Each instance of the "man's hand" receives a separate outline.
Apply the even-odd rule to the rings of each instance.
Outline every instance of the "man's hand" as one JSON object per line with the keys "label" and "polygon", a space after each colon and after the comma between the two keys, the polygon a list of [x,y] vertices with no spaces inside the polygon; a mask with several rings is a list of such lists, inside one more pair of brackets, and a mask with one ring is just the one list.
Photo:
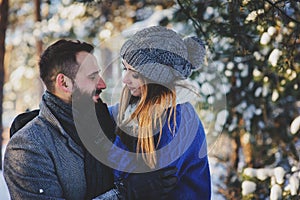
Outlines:
{"label": "man's hand", "polygon": [[151,172],[143,173],[130,174],[127,178],[119,182],[115,183],[115,184],[121,195],[121,199],[136,200],[142,199],[144,200],[148,200],[146,199],[152,200],[165,199],[168,195],[176,186],[178,180],[176,176],[177,168],[175,167],[169,167],[160,170]]}

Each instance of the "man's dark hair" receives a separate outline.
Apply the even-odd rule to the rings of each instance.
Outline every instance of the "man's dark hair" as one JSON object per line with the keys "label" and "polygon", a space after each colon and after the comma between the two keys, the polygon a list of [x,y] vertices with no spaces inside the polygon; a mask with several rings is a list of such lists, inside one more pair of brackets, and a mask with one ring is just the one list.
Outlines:
{"label": "man's dark hair", "polygon": [[89,53],[93,53],[94,48],[92,45],[84,42],[62,39],[56,42],[48,47],[43,53],[40,58],[39,64],[40,76],[46,86],[48,91],[53,92],[54,90],[55,79],[58,73],[62,73],[70,78],[74,80],[77,72],[79,68],[79,65],[76,60],[76,56],[78,52],[84,51]]}

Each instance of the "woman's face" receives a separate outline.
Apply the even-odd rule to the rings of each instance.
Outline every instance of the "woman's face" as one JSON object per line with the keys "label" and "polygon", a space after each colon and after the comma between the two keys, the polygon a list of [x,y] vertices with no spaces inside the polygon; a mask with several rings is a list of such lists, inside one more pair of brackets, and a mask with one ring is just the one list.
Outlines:
{"label": "woman's face", "polygon": [[140,74],[134,70],[135,69],[124,60],[122,60],[122,63],[124,67],[123,79],[123,83],[127,86],[130,91],[132,96],[139,97],[141,96],[141,88],[144,83],[143,82],[142,78]]}

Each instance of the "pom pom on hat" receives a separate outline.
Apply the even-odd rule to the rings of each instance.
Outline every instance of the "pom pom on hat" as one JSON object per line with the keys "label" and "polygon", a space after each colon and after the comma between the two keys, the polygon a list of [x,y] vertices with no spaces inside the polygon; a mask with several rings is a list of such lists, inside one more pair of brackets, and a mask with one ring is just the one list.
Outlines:
{"label": "pom pom on hat", "polygon": [[191,75],[192,70],[197,69],[202,66],[205,55],[205,47],[201,40],[195,37],[190,37],[183,39],[174,31],[161,26],[153,26],[141,30],[134,34],[130,39],[125,42],[120,51],[121,57],[138,72],[147,78],[157,83],[165,84],[164,83],[169,84],[176,80],[185,79]]}
{"label": "pom pom on hat", "polygon": [[188,37],[183,40],[185,44],[187,47],[188,55],[188,59],[191,63],[192,65],[192,69],[195,70],[199,68],[203,65],[206,52],[205,46],[202,40],[194,36],[190,37]]}

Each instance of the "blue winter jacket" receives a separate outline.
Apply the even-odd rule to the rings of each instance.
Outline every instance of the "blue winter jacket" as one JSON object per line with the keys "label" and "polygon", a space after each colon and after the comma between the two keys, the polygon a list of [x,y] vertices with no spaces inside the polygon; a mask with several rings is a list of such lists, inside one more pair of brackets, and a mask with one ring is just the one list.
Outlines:
{"label": "blue winter jacket", "polygon": [[[176,105],[176,123],[177,121],[175,136],[171,135],[167,121],[163,127],[163,131],[160,142],[157,148],[157,164],[159,168],[167,166],[176,166],[178,169],[177,176],[179,181],[177,186],[171,193],[168,198],[174,200],[178,199],[179,200],[185,199],[186,200],[207,200],[211,198],[211,183],[207,152],[207,148],[205,134],[202,124],[198,116],[193,107],[190,103],[185,103]],[[114,154],[110,157],[118,164],[118,168],[114,171],[115,179],[121,179],[128,176],[128,172],[137,172],[138,168],[135,164],[135,158],[125,153],[121,155],[115,155],[119,151],[113,150]],[[128,148],[124,145],[119,136],[117,136],[115,143],[118,148],[128,150]],[[116,120],[118,111],[118,104],[109,108],[110,112]],[[171,126],[172,128],[174,123],[171,119]]]}

